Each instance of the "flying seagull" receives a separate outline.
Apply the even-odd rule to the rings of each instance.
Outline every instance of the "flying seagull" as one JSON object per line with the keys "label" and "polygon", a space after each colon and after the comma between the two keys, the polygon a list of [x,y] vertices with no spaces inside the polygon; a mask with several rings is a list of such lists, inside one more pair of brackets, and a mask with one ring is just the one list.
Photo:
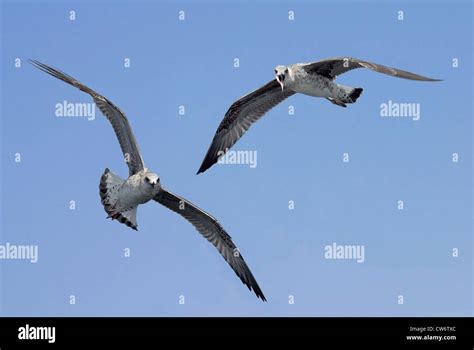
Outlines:
{"label": "flying seagull", "polygon": [[240,98],[231,105],[217,129],[211,144],[197,174],[204,172],[218,161],[219,157],[225,154],[243,135],[251,126],[255,122],[271,109],[295,93],[300,93],[311,96],[325,98],[334,104],[343,107],[347,104],[356,102],[363,90],[362,88],[354,88],[338,84],[333,81],[339,75],[358,68],[367,68],[376,72],[385,74],[400,78],[421,81],[440,81],[401,70],[392,68],[381,65],[347,57],[336,57],[310,63],[299,63],[286,66],[279,65],[274,69],[275,79],[269,82],[258,89]]}
{"label": "flying seagull", "polygon": [[161,186],[160,179],[158,175],[145,167],[138,145],[126,116],[118,107],[105,97],[84,85],[72,77],[60,71],[34,60],[29,60],[33,65],[43,71],[73,86],[90,95],[99,109],[106,117],[112,125],[129,169],[129,176],[126,181],[106,168],[100,180],[100,199],[109,217],[137,231],[137,224],[136,215],[138,206],[152,200],[156,201],[171,210],[181,215],[194,226],[201,235],[214,245],[245,285],[264,301],[267,301],[264,295],[253,275],[233,241],[218,221],[212,216],[189,201],[168,191]]}

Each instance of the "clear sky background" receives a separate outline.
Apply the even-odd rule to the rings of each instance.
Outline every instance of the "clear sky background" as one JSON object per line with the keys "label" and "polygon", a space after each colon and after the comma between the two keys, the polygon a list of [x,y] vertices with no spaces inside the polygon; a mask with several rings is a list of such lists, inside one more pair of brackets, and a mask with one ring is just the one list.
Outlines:
{"label": "clear sky background", "polygon": [[[472,96],[472,3],[467,1],[403,2],[301,1],[179,2],[1,1],[1,217],[0,244],[38,244],[39,262],[0,260],[0,314],[10,316],[156,316],[205,315],[406,316],[472,316],[473,291],[472,246],[472,121],[473,113]],[[124,178],[128,173],[112,128],[97,110],[96,119],[55,117],[55,104],[64,102],[91,102],[89,96],[35,69],[25,61],[31,57],[61,69],[112,100],[128,115],[148,167],[157,172],[166,188],[189,199],[219,219],[238,246],[269,301],[264,304],[245,288],[216,250],[184,219],[156,203],[145,204],[138,209],[139,232],[107,219],[98,196],[99,179],[106,166]],[[223,115],[234,100],[273,79],[273,66],[348,55],[445,80],[439,83],[424,83],[397,79],[360,69],[339,77],[338,83],[365,89],[358,102],[344,109],[317,98],[295,95],[271,111],[238,142],[234,150],[257,150],[259,163],[253,170],[247,165],[216,165],[200,176],[195,175]],[[380,105],[389,101],[421,104],[421,119],[380,117]],[[324,247],[333,244],[365,246],[365,261],[324,259]],[[69,11],[76,11],[76,21],[69,20]],[[452,153],[459,153],[459,163],[452,162]],[[404,200],[404,210],[397,210],[397,201]],[[76,210],[69,210],[69,201],[76,201]],[[185,11],[185,21],[177,20],[181,10]],[[124,59],[130,58],[131,68],[124,68]],[[185,106],[185,115],[178,115],[179,105]],[[15,163],[15,153],[21,153],[21,163]],[[343,163],[343,153],[348,153],[351,161]],[[294,11],[295,20],[288,20],[288,11]],[[399,10],[404,12],[404,21],[397,20]],[[295,115],[288,115],[288,106],[294,106]],[[178,304],[180,294],[185,296],[185,305]],[[132,250],[129,258],[123,256],[125,248]],[[240,67],[234,68],[234,58],[240,59]],[[398,296],[403,294],[404,304],[398,305]],[[459,249],[459,257],[453,257],[453,248]],[[71,294],[77,299],[75,305],[70,304]],[[17,58],[21,59],[21,67],[14,67]],[[289,201],[294,201],[294,211],[288,208]]]}

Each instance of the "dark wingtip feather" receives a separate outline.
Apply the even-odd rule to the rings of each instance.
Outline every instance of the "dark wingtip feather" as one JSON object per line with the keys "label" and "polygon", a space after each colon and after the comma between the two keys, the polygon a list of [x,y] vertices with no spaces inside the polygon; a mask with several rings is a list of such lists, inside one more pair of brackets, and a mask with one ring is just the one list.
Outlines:
{"label": "dark wingtip feather", "polygon": [[217,157],[213,157],[212,154],[215,152],[212,152],[212,144],[206,155],[197,173],[195,174],[197,175],[206,171],[207,170],[216,163],[218,159]]}
{"label": "dark wingtip feather", "polygon": [[430,78],[425,76],[418,75],[414,75],[416,76],[415,78],[403,77],[403,78],[411,80],[414,80],[422,82],[434,82],[443,81],[443,79]]}
{"label": "dark wingtip feather", "polygon": [[203,162],[196,174],[197,175],[201,174],[199,173],[203,173],[208,169],[209,169],[212,164],[211,165],[207,165],[206,162]]}
{"label": "dark wingtip feather", "polygon": [[439,79],[424,77],[422,76],[423,79],[418,79],[418,81],[430,82],[434,82],[443,81],[443,79]]}
{"label": "dark wingtip feather", "polygon": [[[257,297],[259,298],[264,302],[266,302],[267,301],[263,293],[255,279],[254,277],[253,279],[252,288]],[[253,275],[252,276],[253,278]]]}
{"label": "dark wingtip feather", "polygon": [[259,285],[248,266],[245,261],[242,255],[240,255],[242,265],[243,268],[243,272],[239,274],[237,270],[230,264],[234,271],[244,284],[245,285],[247,286],[249,290],[254,292],[256,296],[262,300],[262,301],[266,302],[266,299]]}
{"label": "dark wingtip feather", "polygon": [[[29,59],[28,62],[34,66],[42,71],[51,75],[58,79],[63,81],[71,85],[75,86],[75,79],[67,74],[57,69],[51,67],[45,64],[33,59]],[[77,88],[82,89],[86,92],[90,93],[89,92],[89,91],[84,90],[84,87],[80,86],[76,86]]]}
{"label": "dark wingtip feather", "polygon": [[260,298],[263,302],[267,302],[267,300],[264,295],[263,293],[258,286],[257,284],[257,286],[253,288],[254,290],[255,295],[256,293],[257,298]]}

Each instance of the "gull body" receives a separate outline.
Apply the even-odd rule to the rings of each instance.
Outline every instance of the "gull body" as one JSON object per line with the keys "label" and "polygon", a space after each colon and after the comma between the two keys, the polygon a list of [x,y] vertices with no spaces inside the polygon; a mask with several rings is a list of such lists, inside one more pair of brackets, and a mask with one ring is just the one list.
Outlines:
{"label": "gull body", "polygon": [[299,93],[314,97],[324,98],[337,106],[345,107],[349,104],[355,103],[362,93],[363,89],[359,87],[354,88],[335,83],[336,77],[353,69],[364,68],[380,73],[404,79],[428,82],[440,81],[413,73],[349,57],[337,57],[309,63],[301,63],[276,66],[274,70],[275,78],[258,89],[240,98],[231,105],[218,127],[208,150],[197,173],[202,173],[215,164],[243,135],[253,124],[274,107],[295,93]]}
{"label": "gull body", "polygon": [[[132,175],[126,180],[116,186],[116,188],[111,188],[110,191],[116,191],[116,195],[109,196],[109,198],[104,203],[110,206],[108,213],[112,219],[115,214],[125,212],[137,207],[141,204],[144,204],[151,200],[160,192],[161,188],[158,175],[147,168],[145,168],[137,173]],[[131,227],[136,229],[136,225]],[[109,169],[106,173],[110,173]],[[103,202],[105,197],[104,195]]]}
{"label": "gull body", "polygon": [[320,75],[311,75],[309,74],[297,64],[286,66],[276,66],[275,71],[276,79],[280,85],[283,91],[285,88],[296,92],[315,97],[331,97],[337,89],[337,85],[328,79]]}

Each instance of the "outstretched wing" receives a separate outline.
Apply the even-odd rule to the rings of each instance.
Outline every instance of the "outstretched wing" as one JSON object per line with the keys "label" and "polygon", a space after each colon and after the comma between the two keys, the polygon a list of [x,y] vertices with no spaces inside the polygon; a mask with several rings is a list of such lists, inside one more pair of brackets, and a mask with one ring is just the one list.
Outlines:
{"label": "outstretched wing", "polygon": [[93,99],[95,103],[100,110],[107,118],[112,125],[121,147],[124,157],[127,162],[129,169],[129,175],[132,175],[138,172],[144,168],[144,164],[140,154],[139,148],[130,126],[127,118],[123,112],[109,100],[81,83],[72,77],[60,71],[35,60],[30,60],[30,63],[41,70],[89,94]]}
{"label": "outstretched wing", "polygon": [[249,268],[231,238],[216,219],[190,202],[185,199],[167,191],[161,187],[161,191],[153,199],[175,212],[181,215],[195,227],[201,235],[214,245],[230,266],[245,285],[264,301],[266,301],[265,297]]}
{"label": "outstretched wing", "polygon": [[421,81],[441,81],[438,79],[433,79],[403,70],[392,68],[378,64],[364,61],[356,58],[346,57],[336,57],[301,65],[309,74],[314,73],[322,75],[330,79],[334,79],[339,75],[354,69],[365,68],[381,73],[400,78]]}
{"label": "outstretched wing", "polygon": [[250,127],[256,121],[272,108],[296,92],[288,89],[282,91],[280,86],[276,80],[272,80],[260,88],[246,95],[233,103],[225,115],[218,128],[205,157],[197,173],[198,174],[205,171],[217,162],[219,157],[223,155],[235,144]]}

